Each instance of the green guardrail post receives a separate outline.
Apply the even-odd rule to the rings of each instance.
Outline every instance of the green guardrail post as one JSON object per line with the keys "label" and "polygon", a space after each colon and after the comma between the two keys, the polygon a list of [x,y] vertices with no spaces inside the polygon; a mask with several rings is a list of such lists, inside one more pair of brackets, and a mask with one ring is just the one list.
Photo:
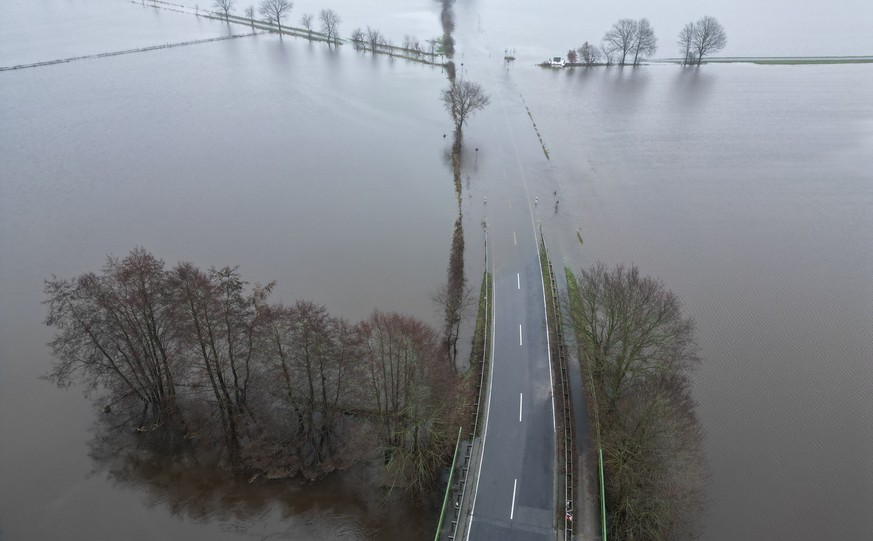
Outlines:
{"label": "green guardrail post", "polygon": [[440,536],[441,529],[443,524],[446,507],[449,494],[452,488],[452,483],[455,465],[462,431],[462,427],[459,427],[459,432],[454,453],[448,481],[441,512],[437,527],[435,534],[434,541],[438,541]]}

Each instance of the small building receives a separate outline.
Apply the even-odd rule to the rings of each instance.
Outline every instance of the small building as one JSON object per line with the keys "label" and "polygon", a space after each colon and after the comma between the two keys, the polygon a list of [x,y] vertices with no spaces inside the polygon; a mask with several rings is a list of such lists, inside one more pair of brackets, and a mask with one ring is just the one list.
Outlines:
{"label": "small building", "polygon": [[559,56],[554,56],[556,57],[552,57],[549,61],[549,66],[554,67],[563,68],[565,64],[565,61],[563,57]]}

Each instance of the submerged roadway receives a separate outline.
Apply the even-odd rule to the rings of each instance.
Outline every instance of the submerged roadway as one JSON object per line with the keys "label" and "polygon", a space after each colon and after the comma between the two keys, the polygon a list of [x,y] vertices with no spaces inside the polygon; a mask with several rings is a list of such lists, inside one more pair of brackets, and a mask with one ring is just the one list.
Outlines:
{"label": "submerged roadway", "polygon": [[495,93],[491,98],[504,126],[499,136],[504,155],[500,166],[491,170],[501,189],[482,203],[487,221],[491,270],[493,277],[493,335],[485,420],[480,451],[481,464],[474,490],[472,508],[466,539],[476,541],[501,540],[554,540],[556,519],[555,482],[555,418],[544,292],[534,220],[538,197],[529,195],[526,175],[512,128],[530,128],[518,114],[508,115],[504,98]]}

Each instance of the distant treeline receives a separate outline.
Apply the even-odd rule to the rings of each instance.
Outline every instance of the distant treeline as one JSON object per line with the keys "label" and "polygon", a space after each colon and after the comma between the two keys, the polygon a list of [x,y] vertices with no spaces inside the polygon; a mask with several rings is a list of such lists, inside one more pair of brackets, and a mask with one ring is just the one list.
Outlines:
{"label": "distant treeline", "polygon": [[233,266],[203,271],[189,262],[170,267],[140,247],[121,259],[108,257],[101,273],[88,273],[69,280],[54,277],[45,283],[47,323],[57,331],[50,345],[58,360],[45,378],[63,387],[80,382],[99,407],[106,425],[133,435],[149,449],[168,452],[220,450],[218,464],[251,477],[286,478],[301,474],[310,479],[360,462],[380,463],[383,484],[421,494],[429,490],[451,455],[460,418],[465,412],[467,389],[448,357],[444,338],[430,326],[410,316],[378,312],[355,325],[306,300],[289,305],[269,301],[273,284],[249,286]]}
{"label": "distant treeline", "polygon": [[[574,65],[580,64],[586,66],[617,64],[621,66],[629,64],[636,66],[642,61],[654,55],[657,49],[657,39],[652,26],[646,18],[635,20],[623,17],[604,36],[598,46],[587,41],[576,49],[570,49],[567,53],[567,62]],[[681,31],[677,40],[684,65],[700,64],[706,56],[721,50],[726,46],[727,36],[721,24],[713,17],[706,16],[695,22],[687,23]]]}

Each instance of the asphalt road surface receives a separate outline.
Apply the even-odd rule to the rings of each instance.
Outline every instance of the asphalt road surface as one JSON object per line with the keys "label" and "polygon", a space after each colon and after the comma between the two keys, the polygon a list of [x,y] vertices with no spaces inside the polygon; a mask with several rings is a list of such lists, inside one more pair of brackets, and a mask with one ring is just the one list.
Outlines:
{"label": "asphalt road surface", "polygon": [[[492,358],[481,468],[475,493],[468,539],[475,541],[500,540],[553,540],[555,535],[555,420],[543,287],[538,255],[538,244],[533,218],[539,205],[546,206],[545,197],[531,196],[514,133],[522,128],[530,131],[530,126],[514,106],[514,115],[500,114],[505,125],[498,141],[490,140],[503,148],[506,157],[489,174],[502,176],[499,193],[493,193],[483,204],[488,224],[489,247],[494,283],[494,318]],[[500,94],[492,96],[496,107],[506,109]]]}

